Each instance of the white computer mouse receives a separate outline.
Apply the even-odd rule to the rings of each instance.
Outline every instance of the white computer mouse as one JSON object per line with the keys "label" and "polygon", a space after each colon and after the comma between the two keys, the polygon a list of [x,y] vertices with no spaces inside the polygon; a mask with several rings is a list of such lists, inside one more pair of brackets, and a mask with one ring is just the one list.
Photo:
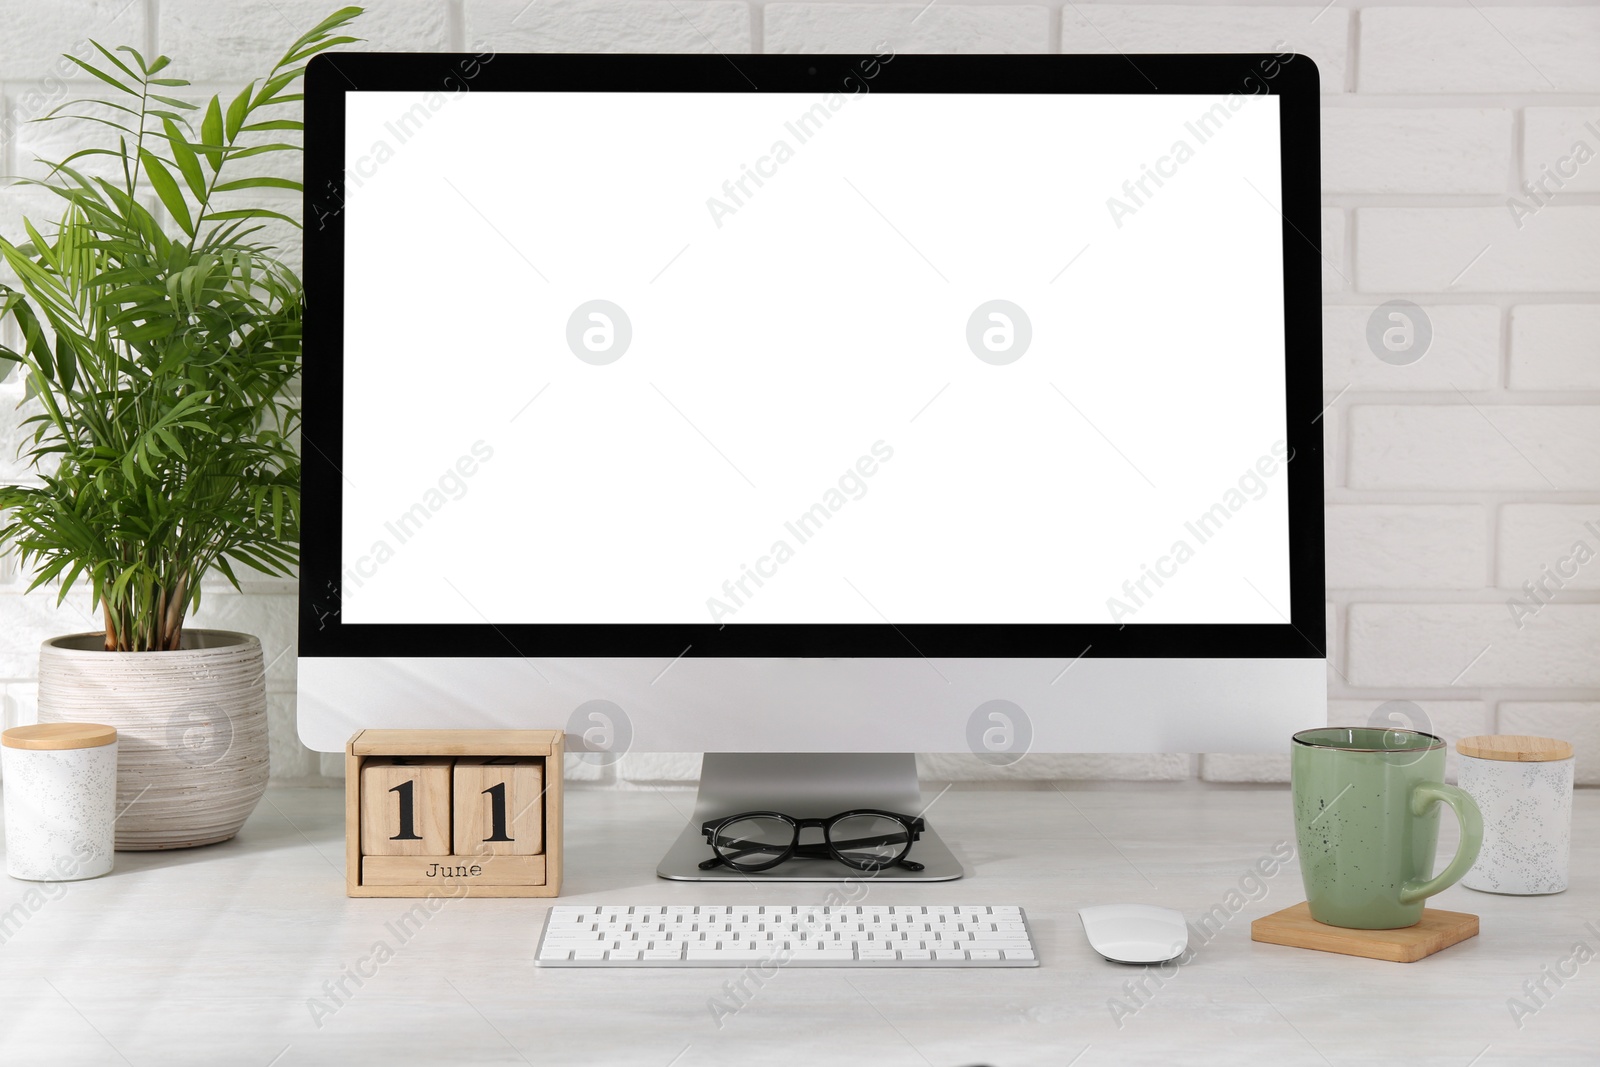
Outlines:
{"label": "white computer mouse", "polygon": [[1133,964],[1161,963],[1176,958],[1186,950],[1188,929],[1184,915],[1174,910],[1157,906],[1133,904],[1093,906],[1079,909],[1086,936],[1094,950],[1110,961]]}

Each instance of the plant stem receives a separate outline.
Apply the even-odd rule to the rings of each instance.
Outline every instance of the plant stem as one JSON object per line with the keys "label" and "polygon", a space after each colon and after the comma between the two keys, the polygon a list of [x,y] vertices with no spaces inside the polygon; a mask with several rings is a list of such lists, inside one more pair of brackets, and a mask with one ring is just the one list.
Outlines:
{"label": "plant stem", "polygon": [[174,651],[180,646],[184,613],[184,605],[187,594],[188,578],[188,570],[180,573],[174,588],[167,601],[165,629],[158,647]]}

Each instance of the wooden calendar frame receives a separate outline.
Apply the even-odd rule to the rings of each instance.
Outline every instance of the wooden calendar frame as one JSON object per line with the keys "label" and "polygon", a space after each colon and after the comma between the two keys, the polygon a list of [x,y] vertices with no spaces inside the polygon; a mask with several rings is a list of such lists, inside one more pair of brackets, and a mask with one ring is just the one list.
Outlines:
{"label": "wooden calendar frame", "polygon": [[[564,733],[551,730],[420,730],[368,729],[353,734],[346,747],[346,890],[349,897],[400,897],[461,896],[491,898],[559,896],[562,880],[562,812]],[[361,816],[361,769],[367,758],[382,756],[494,757],[499,756],[539,757],[544,760],[543,805],[544,881],[514,885],[461,883],[373,884],[364,881],[360,836]]]}

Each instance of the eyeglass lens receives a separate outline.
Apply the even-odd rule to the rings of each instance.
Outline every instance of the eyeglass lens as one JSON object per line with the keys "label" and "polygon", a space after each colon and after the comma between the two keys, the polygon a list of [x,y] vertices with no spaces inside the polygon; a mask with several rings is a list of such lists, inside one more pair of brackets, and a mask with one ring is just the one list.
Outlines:
{"label": "eyeglass lens", "polygon": [[784,820],[763,816],[752,816],[728,823],[716,832],[711,843],[714,849],[727,865],[736,869],[749,869],[776,864],[795,843],[795,830],[793,825]]}
{"label": "eyeglass lens", "polygon": [[907,827],[899,820],[872,814],[861,814],[847,817],[833,824],[829,831],[830,842],[835,852],[848,864],[865,869],[871,869],[889,865],[907,852],[911,842]]}

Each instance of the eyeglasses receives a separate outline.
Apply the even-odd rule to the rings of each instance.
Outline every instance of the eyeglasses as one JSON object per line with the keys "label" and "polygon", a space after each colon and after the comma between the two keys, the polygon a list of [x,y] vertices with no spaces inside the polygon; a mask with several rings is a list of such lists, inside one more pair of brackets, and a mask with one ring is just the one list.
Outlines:
{"label": "eyeglasses", "polygon": [[[702,832],[716,855],[698,865],[704,871],[723,864],[731,870],[748,873],[768,870],[795,856],[810,858],[831,858],[858,870],[873,871],[896,865],[911,871],[921,871],[924,865],[904,858],[924,828],[924,819],[873,809],[861,809],[841,813],[826,819],[798,819],[776,812],[747,812],[703,823]],[[800,831],[820,827],[823,838],[822,843],[800,844]]]}

